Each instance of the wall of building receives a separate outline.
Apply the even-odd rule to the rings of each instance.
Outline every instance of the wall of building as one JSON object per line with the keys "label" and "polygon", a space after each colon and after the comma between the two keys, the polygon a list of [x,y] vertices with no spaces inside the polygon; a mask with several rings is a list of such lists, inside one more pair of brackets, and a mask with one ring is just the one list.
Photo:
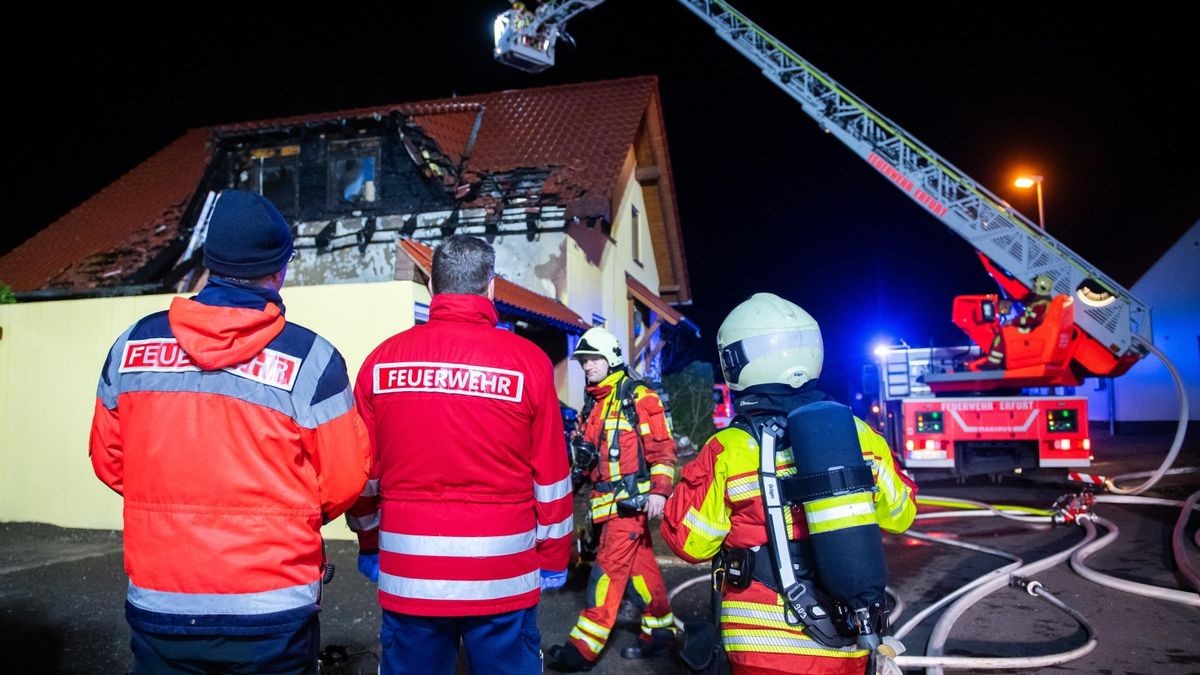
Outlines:
{"label": "wall of building", "polygon": [[[1185,382],[1189,404],[1189,418],[1193,421],[1200,420],[1200,220],[1129,290],[1151,307],[1152,331],[1155,346],[1166,354]],[[1158,356],[1150,355],[1132,367],[1128,373],[1111,381],[1115,418],[1119,422],[1173,422],[1178,419],[1179,405],[1174,379]],[[1078,389],[1080,394],[1089,396],[1089,416],[1094,420],[1105,421],[1109,419],[1109,392],[1093,380]]]}
{"label": "wall of building", "polygon": [[[628,344],[630,332],[626,271],[652,290],[659,288],[659,277],[649,231],[644,194],[631,171],[614,216],[612,231],[613,244],[606,247],[598,267],[589,263],[583,250],[571,238],[566,241],[567,279],[567,296],[559,299],[589,323],[595,315],[604,316],[606,328],[618,337],[626,354],[630,353],[632,346]],[[578,409],[583,403],[584,379],[580,367],[565,362],[558,369],[560,378],[565,379],[568,395],[565,402]],[[638,257],[642,263],[635,262],[631,232],[633,225],[633,207],[642,215],[638,219],[640,252]]]}
{"label": "wall of building", "polygon": [[[289,268],[289,282],[300,286],[391,281],[394,275],[398,236],[407,236],[436,248],[443,237],[443,226],[453,217],[458,218],[457,233],[481,237],[489,236],[482,208],[457,212],[447,210],[377,217],[348,216],[336,220],[297,222],[296,246],[299,255]],[[563,208],[549,206],[540,208],[535,216],[520,208],[511,208],[504,211],[491,236],[497,254],[496,269],[501,276],[536,293],[556,299],[565,285],[564,233]],[[318,240],[324,232],[324,248],[318,248]],[[537,231],[529,232],[531,224]]]}
{"label": "wall of building", "polygon": [[[158,295],[0,305],[0,462],[0,521],[33,521],[67,527],[113,529],[121,528],[121,499],[95,478],[88,457],[88,438],[98,379],[107,352],[115,338],[139,317],[168,307],[172,295]],[[352,379],[371,350],[386,337],[413,325],[413,301],[429,303],[428,292],[416,283],[392,281],[388,283],[293,287],[283,289],[288,319],[311,328],[332,342],[344,355]],[[352,537],[341,518],[324,528],[327,538]]]}

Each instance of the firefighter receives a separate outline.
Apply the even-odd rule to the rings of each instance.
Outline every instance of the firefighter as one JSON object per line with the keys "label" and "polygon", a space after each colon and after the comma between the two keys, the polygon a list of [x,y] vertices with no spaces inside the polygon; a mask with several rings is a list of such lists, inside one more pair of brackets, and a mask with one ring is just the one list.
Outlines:
{"label": "firefighter", "polygon": [[324,556],[320,527],[353,504],[367,479],[371,456],[367,432],[355,409],[344,359],[330,342],[286,318],[280,292],[294,251],[291,227],[268,199],[251,191],[225,190],[217,196],[207,223],[203,262],[210,272],[206,286],[194,298],[173,298],[169,310],[145,316],[114,343],[100,377],[89,452],[96,476],[124,498],[124,557],[129,579],[125,612],[132,631],[133,672],[238,672],[315,673],[320,645],[319,612]]}
{"label": "firefighter", "polygon": [[359,570],[377,584],[381,608],[381,672],[449,675],[454,672],[461,644],[473,672],[524,674],[541,671],[540,634],[536,625],[540,592],[562,586],[566,579],[573,523],[571,483],[552,365],[545,353],[527,339],[497,328],[498,315],[493,303],[495,251],[483,239],[452,234],[435,250],[432,262],[429,321],[388,338],[370,354],[359,371],[354,396],[371,437],[375,459],[368,485],[346,519],[360,542]]}
{"label": "firefighter", "polygon": [[641,615],[641,631],[635,645],[621,650],[622,658],[639,659],[666,653],[675,639],[674,617],[669,607],[665,585],[653,551],[649,521],[659,517],[674,480],[675,448],[662,401],[652,388],[630,377],[616,337],[598,326],[583,333],[573,354],[585,372],[588,398],[581,413],[582,431],[574,441],[576,466],[593,485],[589,504],[591,521],[602,526],[596,560],[588,587],[587,608],[581,613],[565,644],[552,646],[549,651],[560,671],[590,670],[598,660],[616,621],[627,584],[632,583],[644,605]]}
{"label": "firefighter", "polygon": [[[1032,291],[1020,300],[1021,311],[1019,315],[1004,325],[1015,325],[1020,333],[1028,333],[1043,322],[1051,304],[1052,298],[1053,281],[1048,275],[1037,275],[1034,280]],[[998,326],[987,359],[980,367],[989,370],[1003,369],[1006,350],[1001,332]],[[1000,313],[1007,314],[1007,310]]]}
{"label": "firefighter", "polygon": [[[716,558],[714,584],[723,587],[719,618],[721,639],[734,674],[790,673],[863,674],[869,653],[844,627],[851,620],[877,638],[886,626],[883,587],[885,582],[880,531],[903,532],[915,518],[915,485],[899,470],[884,439],[817,388],[824,354],[819,325],[797,305],[769,293],[758,293],[735,308],[722,323],[717,338],[724,378],[736,396],[734,423],[713,435],[683,473],[665,508],[660,531],[673,552],[692,564]],[[764,485],[770,494],[784,496],[765,505],[761,496]],[[848,607],[840,615],[832,598],[846,599]]]}

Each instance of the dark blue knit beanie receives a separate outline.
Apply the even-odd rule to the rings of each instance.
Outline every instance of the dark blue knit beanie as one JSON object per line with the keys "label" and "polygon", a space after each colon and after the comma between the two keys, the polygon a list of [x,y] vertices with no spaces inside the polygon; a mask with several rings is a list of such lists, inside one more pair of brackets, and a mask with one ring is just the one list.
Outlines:
{"label": "dark blue knit beanie", "polygon": [[286,266],[293,250],[291,229],[285,219],[268,199],[255,193],[235,190],[225,190],[218,195],[209,220],[204,249],[204,263],[215,275],[246,279],[253,279],[273,274]]}

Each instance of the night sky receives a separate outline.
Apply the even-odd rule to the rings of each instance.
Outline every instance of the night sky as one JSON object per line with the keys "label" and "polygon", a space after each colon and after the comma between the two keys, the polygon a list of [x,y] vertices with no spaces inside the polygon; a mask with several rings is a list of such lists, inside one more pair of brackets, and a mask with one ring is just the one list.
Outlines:
{"label": "night sky", "polygon": [[[995,291],[967,245],[831,136],[688,10],[669,0],[610,0],[569,23],[578,48],[559,43],[557,68],[534,76],[491,61],[491,21],[505,1],[399,3],[382,15],[369,5],[328,4],[330,16],[265,9],[162,21],[153,16],[77,15],[69,28],[52,19],[12,28],[44,35],[45,50],[15,52],[15,39],[5,46],[10,103],[13,159],[29,165],[14,188],[0,253],[8,251],[192,127],[524,87],[650,74],[658,76],[695,304],[683,309],[705,332],[694,352],[711,360],[716,327],[731,307],[757,290],[775,291],[805,307],[821,322],[827,345],[826,384],[839,398],[876,341],[904,339],[912,345],[963,343],[949,316],[953,295]],[[1200,60],[1185,9],[1145,11],[1147,16],[1075,14],[1040,3],[927,6],[734,1],[735,7],[925,144],[1036,222],[1035,192],[1011,187],[1021,170],[1045,175],[1045,216],[1048,232],[1127,287],[1200,216],[1200,140],[1193,106]]]}

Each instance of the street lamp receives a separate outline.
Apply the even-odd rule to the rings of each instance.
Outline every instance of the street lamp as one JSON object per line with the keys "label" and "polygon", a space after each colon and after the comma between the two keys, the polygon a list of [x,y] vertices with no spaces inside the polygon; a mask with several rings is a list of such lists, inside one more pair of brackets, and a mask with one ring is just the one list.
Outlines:
{"label": "street lamp", "polygon": [[1015,182],[1015,187],[1025,189],[1031,187],[1036,186],[1036,190],[1038,206],[1039,226],[1045,231],[1042,186],[1043,176],[1037,175],[1031,176],[1022,176],[1017,178]]}

